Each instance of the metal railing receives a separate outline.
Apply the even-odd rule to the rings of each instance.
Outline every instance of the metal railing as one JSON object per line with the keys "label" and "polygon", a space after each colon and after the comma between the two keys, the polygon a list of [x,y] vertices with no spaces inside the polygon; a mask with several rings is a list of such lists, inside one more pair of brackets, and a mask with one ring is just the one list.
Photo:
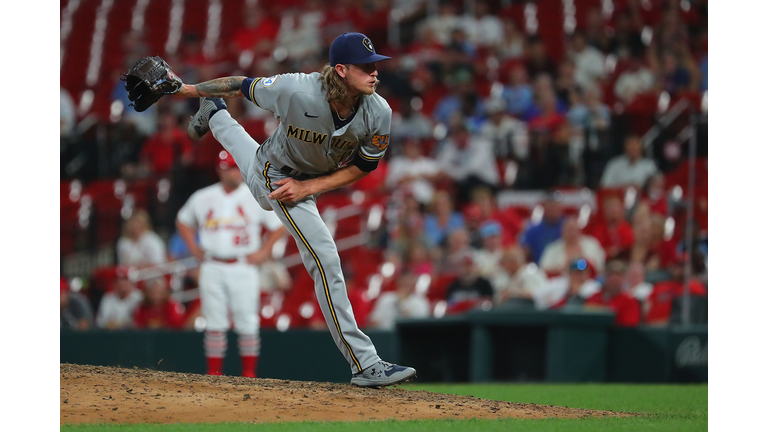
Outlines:
{"label": "metal railing", "polygon": [[[129,279],[135,282],[144,281],[170,275],[182,277],[190,270],[200,267],[200,263],[195,257],[188,257],[178,260],[140,269],[134,269],[129,272]],[[337,209],[330,207],[323,212],[323,221],[330,226],[335,226],[338,221],[363,214],[366,209],[360,205],[353,204]],[[365,244],[368,237],[366,231],[366,224],[362,223],[360,227],[361,233],[336,240],[337,250],[341,252]],[[196,288],[182,291],[179,284],[174,290],[173,296],[176,301],[187,302],[199,298],[199,289]],[[303,263],[299,252],[285,257],[277,257],[287,269]]]}

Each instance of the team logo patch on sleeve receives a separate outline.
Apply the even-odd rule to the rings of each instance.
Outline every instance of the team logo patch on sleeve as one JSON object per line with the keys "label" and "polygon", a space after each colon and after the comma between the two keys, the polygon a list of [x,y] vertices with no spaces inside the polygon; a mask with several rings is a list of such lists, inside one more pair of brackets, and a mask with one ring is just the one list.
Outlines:
{"label": "team logo patch on sleeve", "polygon": [[372,144],[378,148],[379,150],[383,150],[387,148],[388,147],[389,139],[389,135],[373,135],[372,140]]}
{"label": "team logo patch on sleeve", "polygon": [[270,87],[274,85],[280,76],[276,75],[271,77],[265,78],[261,80],[261,83],[263,87]]}

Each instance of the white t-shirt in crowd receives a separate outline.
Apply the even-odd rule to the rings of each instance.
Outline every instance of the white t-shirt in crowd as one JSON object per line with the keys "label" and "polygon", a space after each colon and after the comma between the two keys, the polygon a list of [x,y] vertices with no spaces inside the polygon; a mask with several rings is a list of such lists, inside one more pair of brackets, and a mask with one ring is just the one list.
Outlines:
{"label": "white t-shirt in crowd", "polygon": [[374,328],[389,330],[394,329],[396,320],[400,318],[426,318],[430,316],[430,308],[428,299],[422,295],[413,294],[400,302],[397,292],[386,292],[380,295],[368,320]]}
{"label": "white t-shirt in crowd", "polygon": [[614,158],[609,161],[606,167],[601,180],[601,186],[609,188],[633,185],[637,187],[642,187],[650,176],[654,175],[658,170],[654,161],[650,159],[642,158],[632,163],[626,155],[622,155]]}
{"label": "white t-shirt in crowd", "polygon": [[[388,172],[386,180],[387,187],[392,190],[394,189],[401,179],[411,176],[432,176],[440,173],[440,167],[434,159],[423,157],[413,159],[406,157],[394,157],[388,167]],[[406,183],[413,193],[415,198],[421,203],[426,204],[431,202],[434,192],[434,188],[431,182],[425,179],[419,178]]]}
{"label": "white t-shirt in crowd", "polygon": [[[545,272],[562,271],[566,271],[569,264],[566,262],[565,243],[562,239],[556,241],[547,245],[542,254],[539,265]],[[583,254],[582,258],[590,262],[595,268],[598,273],[602,273],[605,263],[605,253],[601,245],[594,237],[586,235],[581,235],[578,241]]]}
{"label": "white t-shirt in crowd", "polygon": [[132,317],[134,310],[142,300],[143,296],[141,292],[137,290],[133,290],[125,299],[121,299],[114,293],[108,293],[103,296],[100,302],[96,320],[96,325],[101,328],[106,328],[115,329],[132,327],[133,322]]}
{"label": "white t-shirt in crowd", "polygon": [[121,237],[118,241],[117,245],[118,263],[121,265],[132,266],[155,265],[162,264],[167,261],[165,244],[160,236],[153,231],[147,231],[141,235],[136,242],[127,237]]}
{"label": "white t-shirt in crowd", "polygon": [[535,263],[530,263],[526,265],[522,265],[513,276],[505,272],[498,273],[495,277],[490,278],[491,283],[497,300],[504,294],[513,297],[519,296],[525,293],[535,296],[535,293],[543,288],[548,280],[546,275]]}
{"label": "white t-shirt in crowd", "polygon": [[[534,303],[537,309],[547,309],[556,304],[567,295],[570,281],[568,276],[562,276],[550,279],[538,290],[533,295]],[[600,291],[601,286],[596,281],[589,279],[579,288],[579,296],[586,299]]]}

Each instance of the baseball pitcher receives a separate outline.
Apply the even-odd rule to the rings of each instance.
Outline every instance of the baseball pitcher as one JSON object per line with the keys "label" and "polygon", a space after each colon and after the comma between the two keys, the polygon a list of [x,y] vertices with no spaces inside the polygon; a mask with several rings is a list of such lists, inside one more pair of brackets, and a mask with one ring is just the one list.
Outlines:
{"label": "baseball pitcher", "polygon": [[[285,229],[274,212],[266,212],[254,201],[248,188],[244,185],[240,171],[232,156],[223,150],[219,156],[217,170],[220,182],[196,191],[179,211],[177,217],[177,229],[193,255],[201,262],[199,281],[202,316],[206,319],[206,329],[204,335],[204,345],[208,375],[221,375],[223,359],[227,348],[227,332],[230,328],[230,316],[238,337],[238,345],[242,367],[242,376],[255,377],[260,347],[258,310],[259,304],[258,265],[267,259],[275,242],[284,234]],[[266,241],[261,245],[262,225],[269,231]],[[199,246],[195,241],[195,231],[199,232]]]}
{"label": "baseball pitcher", "polygon": [[[388,147],[392,112],[387,102],[375,92],[378,83],[376,63],[390,58],[376,53],[369,38],[359,33],[344,33],[335,39],[330,48],[329,61],[321,72],[281,74],[270,77],[227,77],[187,86],[157,57],[140,60],[127,74],[127,88],[137,110],[145,109],[165,94],[201,98],[200,110],[192,117],[188,130],[191,137],[198,139],[210,130],[216,138],[235,159],[253,196],[264,209],[273,210],[296,241],[305,267],[313,279],[322,312],[338,348],[350,364],[353,384],[365,387],[382,387],[406,381],[416,376],[415,369],[381,361],[370,339],[357,327],[347,294],[339,256],[332,236],[320,217],[316,204],[318,194],[350,184],[364,177],[376,167]],[[280,122],[273,135],[259,146],[228,113],[223,98],[244,97],[261,108],[271,111]]]}

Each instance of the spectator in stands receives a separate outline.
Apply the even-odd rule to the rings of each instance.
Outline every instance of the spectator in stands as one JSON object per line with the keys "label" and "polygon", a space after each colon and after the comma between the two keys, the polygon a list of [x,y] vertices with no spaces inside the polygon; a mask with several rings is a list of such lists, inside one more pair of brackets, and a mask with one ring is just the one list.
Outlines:
{"label": "spectator in stands", "polygon": [[665,51],[661,57],[661,72],[663,83],[663,89],[673,95],[681,91],[688,90],[691,86],[692,80],[691,71],[679,62],[677,57],[671,51]]}
{"label": "spectator in stands", "polygon": [[610,128],[611,114],[610,108],[601,101],[601,93],[598,87],[595,87],[584,90],[577,98],[576,102],[571,107],[567,115],[567,119],[571,125],[578,128],[588,135],[584,137],[588,140],[592,139],[592,134],[605,132]]}
{"label": "spectator in stands", "polygon": [[298,62],[317,57],[322,50],[322,40],[320,36],[320,24],[323,18],[323,10],[319,0],[308,0],[302,7],[294,10],[287,10],[283,12],[277,39],[277,45],[286,50],[287,60]]}
{"label": "spectator in stands", "polygon": [[473,44],[485,47],[495,47],[502,43],[504,36],[504,27],[501,20],[496,16],[491,14],[489,6],[486,1],[477,1],[474,6],[474,16],[470,15],[464,16],[463,25],[469,39]]}
{"label": "spectator in stands", "polygon": [[503,19],[503,25],[504,35],[501,41],[496,47],[496,54],[500,61],[521,59],[525,55],[526,45],[525,37],[518,27],[512,19]]}
{"label": "spectator in stands", "polygon": [[601,275],[605,264],[605,252],[600,244],[594,237],[587,235],[583,235],[579,227],[577,218],[573,216],[565,217],[562,227],[562,234],[561,238],[547,245],[542,254],[540,262],[540,268],[549,275],[559,275],[567,271],[569,265],[574,259],[583,258]]}
{"label": "spectator in stands", "polygon": [[615,325],[622,327],[635,327],[639,324],[641,315],[640,305],[637,299],[633,297],[631,293],[622,291],[625,282],[626,266],[622,261],[611,261],[606,266],[605,280],[600,291],[589,297],[585,302],[586,307],[604,308],[612,311],[615,315]]}
{"label": "spectator in stands", "polygon": [[178,118],[174,113],[168,111],[161,114],[159,130],[145,142],[140,155],[142,166],[154,177],[165,177],[170,175],[172,170],[178,162],[182,166],[189,166],[193,161],[193,151],[190,138],[186,132],[179,127]]}
{"label": "spectator in stands", "polygon": [[325,2],[324,15],[320,27],[321,37],[325,48],[329,47],[335,38],[339,35],[346,32],[359,32],[364,21],[364,15],[359,3],[351,0],[337,0],[333,4]]}
{"label": "spectator in stands", "polygon": [[488,117],[486,121],[481,124],[479,131],[480,137],[492,143],[494,151],[494,155],[498,158],[506,160],[525,161],[529,153],[529,144],[527,123],[506,114],[506,104],[504,100],[499,98],[495,98],[487,101],[485,105],[486,113]]}
{"label": "spectator in stands", "polygon": [[495,221],[491,220],[485,222],[480,228],[479,232],[482,239],[482,248],[474,253],[475,266],[479,275],[487,279],[492,280],[504,271],[500,264],[501,259],[504,252],[502,244],[503,232],[502,225]]}
{"label": "spectator in stands", "polygon": [[[693,249],[698,253],[693,257],[697,259],[701,258],[703,267],[697,273],[701,274],[706,272],[708,257],[708,238],[707,231],[701,229],[698,221],[695,218],[691,223],[693,234]],[[676,253],[681,254],[687,252],[687,229],[679,240],[676,246]]]}
{"label": "spectator in stands", "polygon": [[539,133],[549,137],[554,136],[557,132],[559,127],[565,122],[566,118],[564,114],[559,111],[557,96],[553,90],[548,89],[537,95],[537,102],[534,108],[534,114],[530,117],[529,126],[531,132]]}
{"label": "spectator in stands", "polygon": [[64,277],[60,277],[60,327],[75,330],[87,330],[91,327],[93,319],[93,312],[89,301],[83,296],[77,292],[73,292],[70,288],[69,284]]}
{"label": "spectator in stands", "polygon": [[572,59],[566,58],[559,63],[558,74],[554,82],[554,88],[558,101],[563,102],[569,109],[578,99],[578,92],[582,91],[581,87],[577,84],[575,77],[575,64]]}
{"label": "spectator in stands", "polygon": [[259,265],[259,291],[268,293],[281,291],[286,293],[292,286],[292,279],[285,264],[280,260],[276,259],[270,255],[266,260]]}
{"label": "spectator in stands", "polygon": [[477,55],[477,46],[469,39],[465,30],[461,26],[452,30],[449,44],[445,46],[445,50],[442,57],[447,70],[452,71],[456,71],[460,70],[470,72],[472,69],[471,60]]}
{"label": "spectator in stands", "polygon": [[399,116],[393,114],[392,122],[393,122],[391,130],[392,139],[404,140],[410,138],[421,141],[432,138],[433,134],[433,128],[432,121],[422,113],[421,108],[417,109],[413,105],[419,106],[423,103],[419,98],[418,101],[413,100],[409,103],[404,103]]}
{"label": "spectator in stands", "polygon": [[617,98],[626,105],[630,104],[637,95],[653,90],[655,83],[654,73],[647,67],[643,65],[643,62],[639,55],[631,56],[627,69],[620,74],[614,85],[614,93]]}
{"label": "spectator in stands", "polygon": [[639,202],[648,205],[651,212],[663,216],[668,216],[668,206],[665,182],[665,177],[663,173],[657,172],[647,178],[646,182],[643,186],[641,196]]}
{"label": "spectator in stands", "polygon": [[[465,69],[459,69],[448,78],[448,93],[439,100],[433,111],[433,117],[436,122],[451,125],[456,122],[464,122],[463,115],[468,114],[467,118],[480,112],[480,103],[475,86],[470,72]],[[468,110],[464,105],[471,105]],[[471,111],[465,114],[465,110]]]}
{"label": "spectator in stands", "polygon": [[[171,237],[168,243],[167,253],[168,257],[168,261],[176,261],[193,256],[188,247],[178,232],[177,230]],[[196,232],[195,237],[195,242],[199,244],[199,236]]]}
{"label": "spectator in stands", "polygon": [[438,40],[443,46],[447,46],[450,42],[451,33],[453,29],[458,28],[461,24],[461,18],[458,14],[456,5],[451,1],[445,1],[440,3],[439,9],[439,13],[424,20],[421,25],[428,28],[434,33]]}
{"label": "spectator in stands", "polygon": [[[524,119],[529,122],[534,118],[543,116],[545,109],[549,112],[565,115],[568,111],[568,106],[566,101],[558,98],[555,85],[551,76],[547,74],[539,74],[534,81],[533,90],[534,103],[524,115]],[[554,103],[554,108],[550,107]],[[534,128],[529,125],[532,130]]]}
{"label": "spectator in stands", "polygon": [[509,73],[509,84],[503,88],[501,96],[506,102],[507,112],[512,115],[518,118],[523,118],[533,105],[534,92],[532,87],[529,83],[529,79],[527,71],[524,65],[520,64],[515,64],[511,69]]}
{"label": "spectator in stands", "polygon": [[442,170],[450,176],[454,181],[458,190],[457,197],[457,202],[462,205],[468,202],[473,189],[477,187],[487,187],[495,191],[499,184],[499,176],[492,144],[482,137],[471,135],[465,126],[460,124],[452,132],[449,139],[443,143],[437,158]]}
{"label": "spectator in stands", "polygon": [[568,55],[575,65],[575,80],[581,89],[590,89],[595,87],[604,76],[604,70],[605,56],[596,48],[588,45],[585,35],[580,31],[575,31],[571,37],[571,46]]}
{"label": "spectator in stands", "polygon": [[426,215],[424,221],[424,229],[427,241],[430,247],[436,247],[442,244],[450,232],[464,226],[464,219],[460,212],[455,211],[453,202],[448,192],[444,190],[440,190],[435,193],[431,208],[431,213]]}
{"label": "spectator in stands", "polygon": [[76,114],[74,102],[68,91],[62,87],[60,87],[60,138],[68,137],[75,132]]}
{"label": "spectator in stands", "polygon": [[565,220],[563,213],[562,205],[556,193],[550,193],[546,197],[543,203],[543,216],[540,222],[530,225],[524,230],[520,243],[530,257],[532,262],[539,263],[544,250],[549,244],[560,239],[563,224]]}
{"label": "spectator in stands", "polygon": [[407,264],[406,270],[418,276],[423,274],[430,275],[434,275],[436,269],[433,261],[430,255],[429,250],[425,243],[415,241],[405,253],[403,261]]}
{"label": "spectator in stands", "polygon": [[605,251],[607,260],[615,258],[622,258],[627,259],[631,248],[635,240],[634,232],[631,226],[624,218],[623,207],[621,199],[615,195],[609,195],[603,199],[603,212],[602,219],[591,226],[587,233],[597,239]]}
{"label": "spectator in stands", "polygon": [[490,189],[484,188],[477,188],[472,195],[472,202],[477,205],[479,212],[479,219],[481,223],[494,221],[499,223],[502,228],[502,245],[509,246],[517,243],[517,238],[523,227],[523,222],[517,213],[514,208],[499,209],[497,200]]}
{"label": "spectator in stands", "polygon": [[610,45],[610,38],[607,29],[608,26],[603,16],[603,12],[600,7],[592,6],[587,9],[585,20],[584,33],[587,44],[597,49],[602,52],[606,52]]}
{"label": "spectator in stands", "polygon": [[456,264],[463,256],[474,254],[471,245],[469,233],[464,227],[453,229],[448,235],[444,247],[434,250],[436,265],[436,272],[440,275],[456,274],[458,271]]}
{"label": "spectator in stands", "polygon": [[564,307],[582,307],[587,299],[599,291],[600,287],[598,283],[590,278],[590,271],[588,263],[583,259],[578,259],[570,262],[568,274],[548,280],[544,286],[535,292],[533,297],[535,304],[538,309],[558,309]]}
{"label": "spectator in stands", "polygon": [[[672,310],[672,304],[675,299],[684,295],[685,262],[686,258],[685,254],[680,254],[675,264],[671,269],[672,279],[655,284],[652,292],[643,306],[644,312],[644,323],[650,325],[667,325],[669,321]],[[700,282],[694,278],[691,278],[689,291],[692,296],[707,296],[707,288]]]}
{"label": "spectator in stands", "polygon": [[437,161],[423,155],[423,147],[416,139],[407,138],[402,141],[401,146],[403,152],[402,156],[395,156],[391,159],[386,180],[387,187],[391,190],[400,189],[408,189],[420,203],[426,205],[432,201],[434,193],[433,182],[444,175]]}
{"label": "spectator in stands", "polygon": [[425,230],[426,222],[426,217],[422,212],[420,203],[417,201],[412,192],[407,191],[401,195],[402,197],[402,204],[396,221],[389,226],[388,248],[393,251],[402,254],[408,249],[412,243],[421,242],[428,244],[430,248],[435,247],[430,241],[428,235]]}
{"label": "spectator in stands", "polygon": [[140,268],[155,265],[161,264],[166,262],[166,249],[163,241],[158,234],[153,231],[148,213],[142,209],[137,209],[125,223],[122,236],[117,243],[117,254],[118,264]]}
{"label": "spectator in stands", "polygon": [[280,27],[280,21],[268,15],[264,10],[262,5],[255,2],[246,2],[243,7],[243,16],[244,26],[239,28],[234,35],[230,47],[230,56],[234,59],[238,59],[241,67],[247,68],[253,60],[268,57],[272,54],[274,47],[274,41],[276,40]]}
{"label": "spectator in stands", "polygon": [[105,293],[100,302],[96,318],[96,325],[100,328],[112,330],[132,327],[133,323],[133,312],[143,298],[142,294],[128,278],[128,267],[121,266],[116,269],[116,278],[113,291]]}
{"label": "spectator in stands", "polygon": [[643,158],[642,154],[643,150],[641,138],[636,135],[630,135],[625,139],[624,148],[624,154],[613,158],[609,161],[606,167],[601,180],[601,186],[605,188],[613,188],[629,186],[634,186],[639,189],[643,186],[650,176],[654,175],[658,171],[655,163],[652,159]]}
{"label": "spectator in stands", "polygon": [[645,281],[645,269],[641,262],[631,262],[628,267],[626,278],[626,284],[629,293],[642,304],[648,299],[653,290],[653,285]]}
{"label": "spectator in stands", "polygon": [[185,319],[184,310],[183,306],[172,298],[170,289],[167,285],[165,278],[161,277],[147,281],[144,291],[144,299],[135,310],[133,317],[134,326],[139,329],[178,329],[183,327]]}
{"label": "spectator in stands", "polygon": [[542,73],[548,74],[550,76],[555,76],[557,73],[557,64],[551,59],[547,53],[546,46],[543,40],[537,37],[533,37],[529,39],[528,44],[529,50],[526,63],[527,72],[529,76],[534,77]]}
{"label": "spectator in stands", "polygon": [[505,271],[491,280],[495,293],[495,303],[500,304],[512,299],[532,299],[536,292],[543,288],[547,282],[547,277],[545,273],[533,263],[527,263],[525,252],[520,246],[513,246],[505,250],[501,259],[500,264]]}
{"label": "spectator in stands", "polygon": [[446,288],[446,299],[448,303],[448,310],[456,310],[469,304],[476,305],[485,300],[492,301],[494,296],[494,292],[490,283],[486,278],[479,276],[473,257],[471,253],[465,253],[456,260],[454,264],[458,273],[457,278]]}
{"label": "spectator in stands", "polygon": [[619,12],[615,14],[614,35],[610,41],[609,52],[615,55],[620,59],[628,58],[635,53],[641,52],[645,48],[641,36],[640,32],[633,24],[630,14],[626,12]]}
{"label": "spectator in stands", "polygon": [[629,256],[631,262],[635,262],[642,263],[646,270],[651,271],[661,270],[665,269],[674,263],[676,253],[674,243],[670,241],[665,241],[664,237],[665,225],[665,218],[657,214],[650,215],[640,218],[636,218],[633,228],[635,240],[632,246]]}
{"label": "spectator in stands", "polygon": [[369,317],[369,327],[384,330],[394,330],[396,320],[407,318],[428,318],[430,315],[430,307],[428,299],[422,294],[416,293],[416,285],[418,278],[416,274],[408,272],[404,272],[398,277],[397,284],[397,290],[382,293],[377,300]]}

